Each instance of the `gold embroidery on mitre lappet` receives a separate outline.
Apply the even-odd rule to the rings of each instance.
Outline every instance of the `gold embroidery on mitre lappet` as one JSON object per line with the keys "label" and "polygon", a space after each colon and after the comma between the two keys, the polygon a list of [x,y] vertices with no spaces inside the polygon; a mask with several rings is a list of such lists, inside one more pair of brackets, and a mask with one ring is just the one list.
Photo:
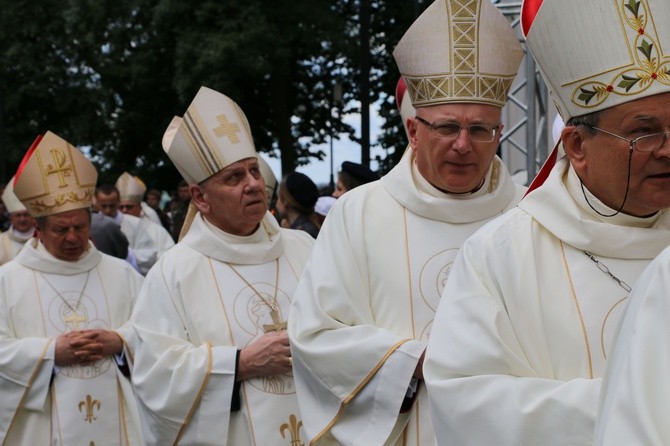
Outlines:
{"label": "gold embroidery on mitre lappet", "polygon": [[618,5],[624,26],[623,31],[630,45],[634,49],[630,52],[634,55],[633,67],[628,66],[616,72],[608,83],[596,80],[589,80],[579,85],[574,91],[571,99],[576,105],[587,108],[593,108],[603,103],[610,94],[625,96],[632,96],[644,91],[656,81],[670,86],[670,56],[661,54],[661,49],[655,27],[649,12],[649,6],[647,0],[622,0]]}

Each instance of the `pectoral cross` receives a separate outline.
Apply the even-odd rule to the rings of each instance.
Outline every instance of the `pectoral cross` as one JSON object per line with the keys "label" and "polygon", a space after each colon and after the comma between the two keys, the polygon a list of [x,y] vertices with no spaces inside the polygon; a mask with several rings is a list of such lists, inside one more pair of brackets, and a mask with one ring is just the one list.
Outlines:
{"label": "pectoral cross", "polygon": [[74,330],[78,330],[79,328],[79,322],[84,322],[88,319],[86,317],[76,312],[72,312],[69,316],[67,316],[64,320],[66,324],[67,325],[71,324],[71,329]]}
{"label": "pectoral cross", "polygon": [[273,309],[269,312],[273,322],[272,324],[264,324],[263,326],[264,334],[272,331],[279,331],[286,330],[287,326],[287,321],[282,321],[278,311],[275,309]]}

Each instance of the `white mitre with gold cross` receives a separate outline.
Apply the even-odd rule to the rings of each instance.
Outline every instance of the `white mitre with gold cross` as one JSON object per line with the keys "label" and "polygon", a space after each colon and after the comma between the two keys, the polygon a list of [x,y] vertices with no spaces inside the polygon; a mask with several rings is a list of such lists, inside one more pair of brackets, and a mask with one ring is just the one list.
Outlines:
{"label": "white mitre with gold cross", "polygon": [[601,110],[640,98],[670,91],[670,0],[542,0],[525,0],[522,11],[522,26],[529,49],[537,62],[559,112],[564,119]]}
{"label": "white mitre with gold cross", "polygon": [[143,182],[136,177],[131,175],[127,172],[125,172],[120,175],[115,184],[116,188],[119,190],[119,195],[120,201],[131,201],[137,203],[141,203],[143,199],[146,188]]}
{"label": "white mitre with gold cross", "polygon": [[23,204],[14,193],[13,188],[13,184],[16,177],[12,177],[9,182],[4,189],[1,197],[4,204],[6,208],[9,213],[21,212],[26,211],[26,207]]}
{"label": "white mitre with gold cross", "polygon": [[243,112],[233,100],[222,94],[206,87],[202,86],[189,106],[183,118],[175,117],[165,131],[162,142],[163,148],[188,184],[199,183],[233,163],[243,159],[257,156],[248,122]]}
{"label": "white mitre with gold cross", "polygon": [[393,55],[406,84],[414,108],[447,103],[480,103],[503,107],[524,54],[516,34],[507,20],[489,0],[436,0],[419,16],[406,32],[394,50]]}
{"label": "white mitre with gold cross", "polygon": [[14,187],[14,193],[34,218],[60,213],[71,210],[90,207],[98,175],[95,167],[78,149],[57,135],[49,131],[42,137],[38,137],[33,143],[24,157],[15,176]]}

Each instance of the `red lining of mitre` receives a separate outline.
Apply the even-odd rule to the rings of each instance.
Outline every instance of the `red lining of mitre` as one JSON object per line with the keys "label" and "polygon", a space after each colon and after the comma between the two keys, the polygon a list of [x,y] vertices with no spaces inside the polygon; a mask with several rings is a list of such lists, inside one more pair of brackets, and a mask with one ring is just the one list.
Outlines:
{"label": "red lining of mitre", "polygon": [[406,89],[406,85],[405,81],[403,77],[400,77],[396,86],[395,92],[395,96],[397,107],[400,111]]}
{"label": "red lining of mitre", "polygon": [[545,182],[556,163],[558,155],[558,146],[561,140],[559,140],[554,147],[554,148],[529,186],[524,196],[526,196],[535,189],[541,186]]}
{"label": "red lining of mitre", "polygon": [[527,36],[537,13],[540,8],[543,0],[524,0],[522,7],[521,16],[521,26],[525,38]]}
{"label": "red lining of mitre", "polygon": [[44,135],[38,135],[27,151],[22,160],[16,172],[13,186],[15,186],[22,171]]}

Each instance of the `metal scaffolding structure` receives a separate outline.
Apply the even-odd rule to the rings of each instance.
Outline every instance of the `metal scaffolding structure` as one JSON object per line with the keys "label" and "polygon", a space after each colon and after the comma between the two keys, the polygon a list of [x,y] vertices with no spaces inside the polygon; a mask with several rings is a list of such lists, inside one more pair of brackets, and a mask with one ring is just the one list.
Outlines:
{"label": "metal scaffolding structure", "polygon": [[553,145],[550,131],[556,112],[549,100],[547,88],[539,73],[534,60],[529,54],[521,30],[520,21],[521,1],[503,0],[491,0],[509,21],[517,33],[525,54],[519,72],[510,92],[503,114],[503,123],[505,127],[501,141],[501,154],[511,173],[526,173],[526,184],[532,180],[544,161],[547,157],[549,145]]}

